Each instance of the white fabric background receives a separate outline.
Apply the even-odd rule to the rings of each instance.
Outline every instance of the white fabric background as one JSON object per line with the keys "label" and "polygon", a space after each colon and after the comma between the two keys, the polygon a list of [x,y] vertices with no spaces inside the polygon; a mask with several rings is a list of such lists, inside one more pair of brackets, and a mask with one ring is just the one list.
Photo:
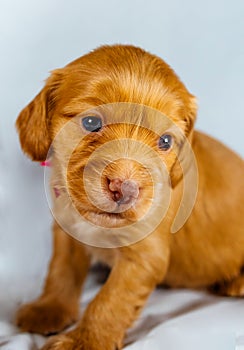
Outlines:
{"label": "white fabric background", "polygon": [[[219,0],[194,1],[132,0],[88,0],[51,0],[34,1],[30,0],[0,0],[0,85],[1,107],[0,130],[0,318],[3,323],[12,319],[17,303],[33,298],[39,293],[46,270],[51,251],[50,223],[51,219],[45,197],[43,185],[43,169],[37,164],[33,164],[22,155],[15,130],[14,123],[19,112],[34,96],[41,87],[50,70],[60,67],[97,46],[110,43],[128,43],[138,45],[164,58],[176,71],[191,91],[199,98],[199,109],[197,127],[215,136],[244,156],[244,140],[243,136],[244,114],[243,94],[244,90],[244,0],[225,1]],[[244,322],[243,303],[238,301],[219,299],[213,304],[176,319],[180,323],[165,323],[141,345],[134,344],[130,349],[153,349],[161,349],[161,344],[169,344],[166,348],[175,350],[186,346],[190,349],[233,349],[241,324],[244,334]],[[174,310],[176,301],[183,306],[195,298],[209,299],[204,293],[172,291],[157,291],[156,295],[154,312]],[[9,331],[5,326],[0,327],[2,336]]]}

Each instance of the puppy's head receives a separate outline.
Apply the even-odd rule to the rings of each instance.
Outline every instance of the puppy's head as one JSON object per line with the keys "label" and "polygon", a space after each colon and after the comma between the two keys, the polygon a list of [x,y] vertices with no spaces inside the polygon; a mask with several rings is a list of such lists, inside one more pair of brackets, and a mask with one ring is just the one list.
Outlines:
{"label": "puppy's head", "polygon": [[104,46],[82,57],[63,68],[52,73],[43,89],[36,97],[19,115],[17,125],[23,150],[35,161],[45,160],[52,144],[52,157],[56,163],[62,185],[66,188],[79,212],[92,222],[101,224],[106,227],[116,227],[125,225],[129,222],[137,221],[146,214],[159,190],[161,173],[167,173],[172,186],[176,185],[182,175],[178,162],[178,158],[186,138],[190,138],[196,115],[195,99],[188,91],[170,67],[161,59],[135,47],[119,45],[115,46]]}

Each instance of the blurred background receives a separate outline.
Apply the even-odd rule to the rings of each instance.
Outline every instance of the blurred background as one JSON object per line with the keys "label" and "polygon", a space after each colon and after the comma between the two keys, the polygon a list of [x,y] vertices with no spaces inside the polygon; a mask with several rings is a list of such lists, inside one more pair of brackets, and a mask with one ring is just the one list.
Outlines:
{"label": "blurred background", "polygon": [[51,239],[50,230],[51,216],[46,202],[43,183],[43,170],[38,164],[34,164],[22,155],[14,125],[15,119],[22,108],[37,94],[51,70],[62,66],[102,44],[125,43],[136,45],[162,57],[172,66],[191,92],[197,96],[199,104],[197,127],[221,140],[243,156],[244,148],[244,1],[206,0],[202,1],[188,0],[122,0],[88,0],[51,0],[34,1],[30,0],[0,0],[0,77],[1,112],[0,123],[0,303],[0,318],[9,318],[17,303],[35,297],[39,292],[42,284],[51,250]]}

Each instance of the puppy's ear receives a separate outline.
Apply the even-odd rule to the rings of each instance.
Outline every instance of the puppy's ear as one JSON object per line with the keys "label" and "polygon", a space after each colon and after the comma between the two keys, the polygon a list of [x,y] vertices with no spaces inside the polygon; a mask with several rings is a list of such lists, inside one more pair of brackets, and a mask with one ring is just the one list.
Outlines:
{"label": "puppy's ear", "polygon": [[190,99],[189,97],[188,102],[186,105],[185,113],[185,117],[186,129],[185,128],[186,135],[190,140],[191,138],[191,137],[197,114],[197,109],[198,109],[196,96],[190,95]]}
{"label": "puppy's ear", "polygon": [[197,113],[197,106],[196,97],[192,95],[189,96],[188,101],[185,105],[184,110],[184,130],[185,138],[182,142],[182,144],[180,148],[178,157],[176,161],[171,170],[171,184],[173,189],[184,176],[182,168],[182,164],[184,164],[184,173],[190,166],[190,161],[193,159],[188,157],[187,158],[185,150],[188,149],[192,141],[193,131]]}
{"label": "puppy's ear", "polygon": [[45,161],[51,143],[50,130],[51,117],[53,106],[54,108],[55,93],[61,81],[61,74],[55,71],[47,81],[45,86],[35,98],[22,110],[17,119],[16,125],[19,135],[21,146],[24,152],[34,161]]}
{"label": "puppy's ear", "polygon": [[191,213],[195,203],[198,190],[198,171],[197,164],[194,153],[192,149],[192,145],[193,129],[196,117],[197,111],[197,107],[196,98],[192,95],[187,106],[185,121],[186,125],[185,132],[185,139],[182,143],[177,159],[171,170],[171,184],[173,189],[177,184],[182,183],[182,193],[181,202],[173,222],[171,229],[171,233],[177,232],[184,224],[187,220]]}

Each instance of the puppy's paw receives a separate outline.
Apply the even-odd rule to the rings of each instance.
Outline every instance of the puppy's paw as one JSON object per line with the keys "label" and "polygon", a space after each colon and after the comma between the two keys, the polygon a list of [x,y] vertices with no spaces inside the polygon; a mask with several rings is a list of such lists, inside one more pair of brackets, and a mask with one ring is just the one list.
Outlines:
{"label": "puppy's paw", "polygon": [[101,337],[99,340],[96,333],[96,336],[91,333],[87,334],[84,332],[78,332],[76,330],[68,333],[55,336],[51,337],[44,346],[41,350],[120,350],[121,346],[116,345],[112,340],[112,333],[110,339],[111,340],[106,341]]}
{"label": "puppy's paw", "polygon": [[75,341],[70,337],[64,334],[62,335],[55,336],[50,338],[41,350],[73,350],[77,349],[81,350],[84,349],[80,347],[75,345]]}
{"label": "puppy's paw", "polygon": [[238,276],[231,281],[220,284],[216,284],[216,285],[212,287],[211,291],[212,291],[222,296],[242,297],[244,296],[244,275],[242,274]]}
{"label": "puppy's paw", "polygon": [[39,333],[45,335],[54,334],[61,331],[73,323],[77,320],[78,311],[69,307],[67,307],[63,304],[56,300],[50,299],[40,299],[32,303],[24,305],[18,310],[16,318],[16,323],[22,331],[25,331],[33,333]]}
{"label": "puppy's paw", "polygon": [[242,280],[242,282],[236,281],[234,283],[230,283],[229,285],[224,286],[221,288],[220,289],[220,294],[224,296],[239,297],[243,297],[244,295],[244,284]]}

